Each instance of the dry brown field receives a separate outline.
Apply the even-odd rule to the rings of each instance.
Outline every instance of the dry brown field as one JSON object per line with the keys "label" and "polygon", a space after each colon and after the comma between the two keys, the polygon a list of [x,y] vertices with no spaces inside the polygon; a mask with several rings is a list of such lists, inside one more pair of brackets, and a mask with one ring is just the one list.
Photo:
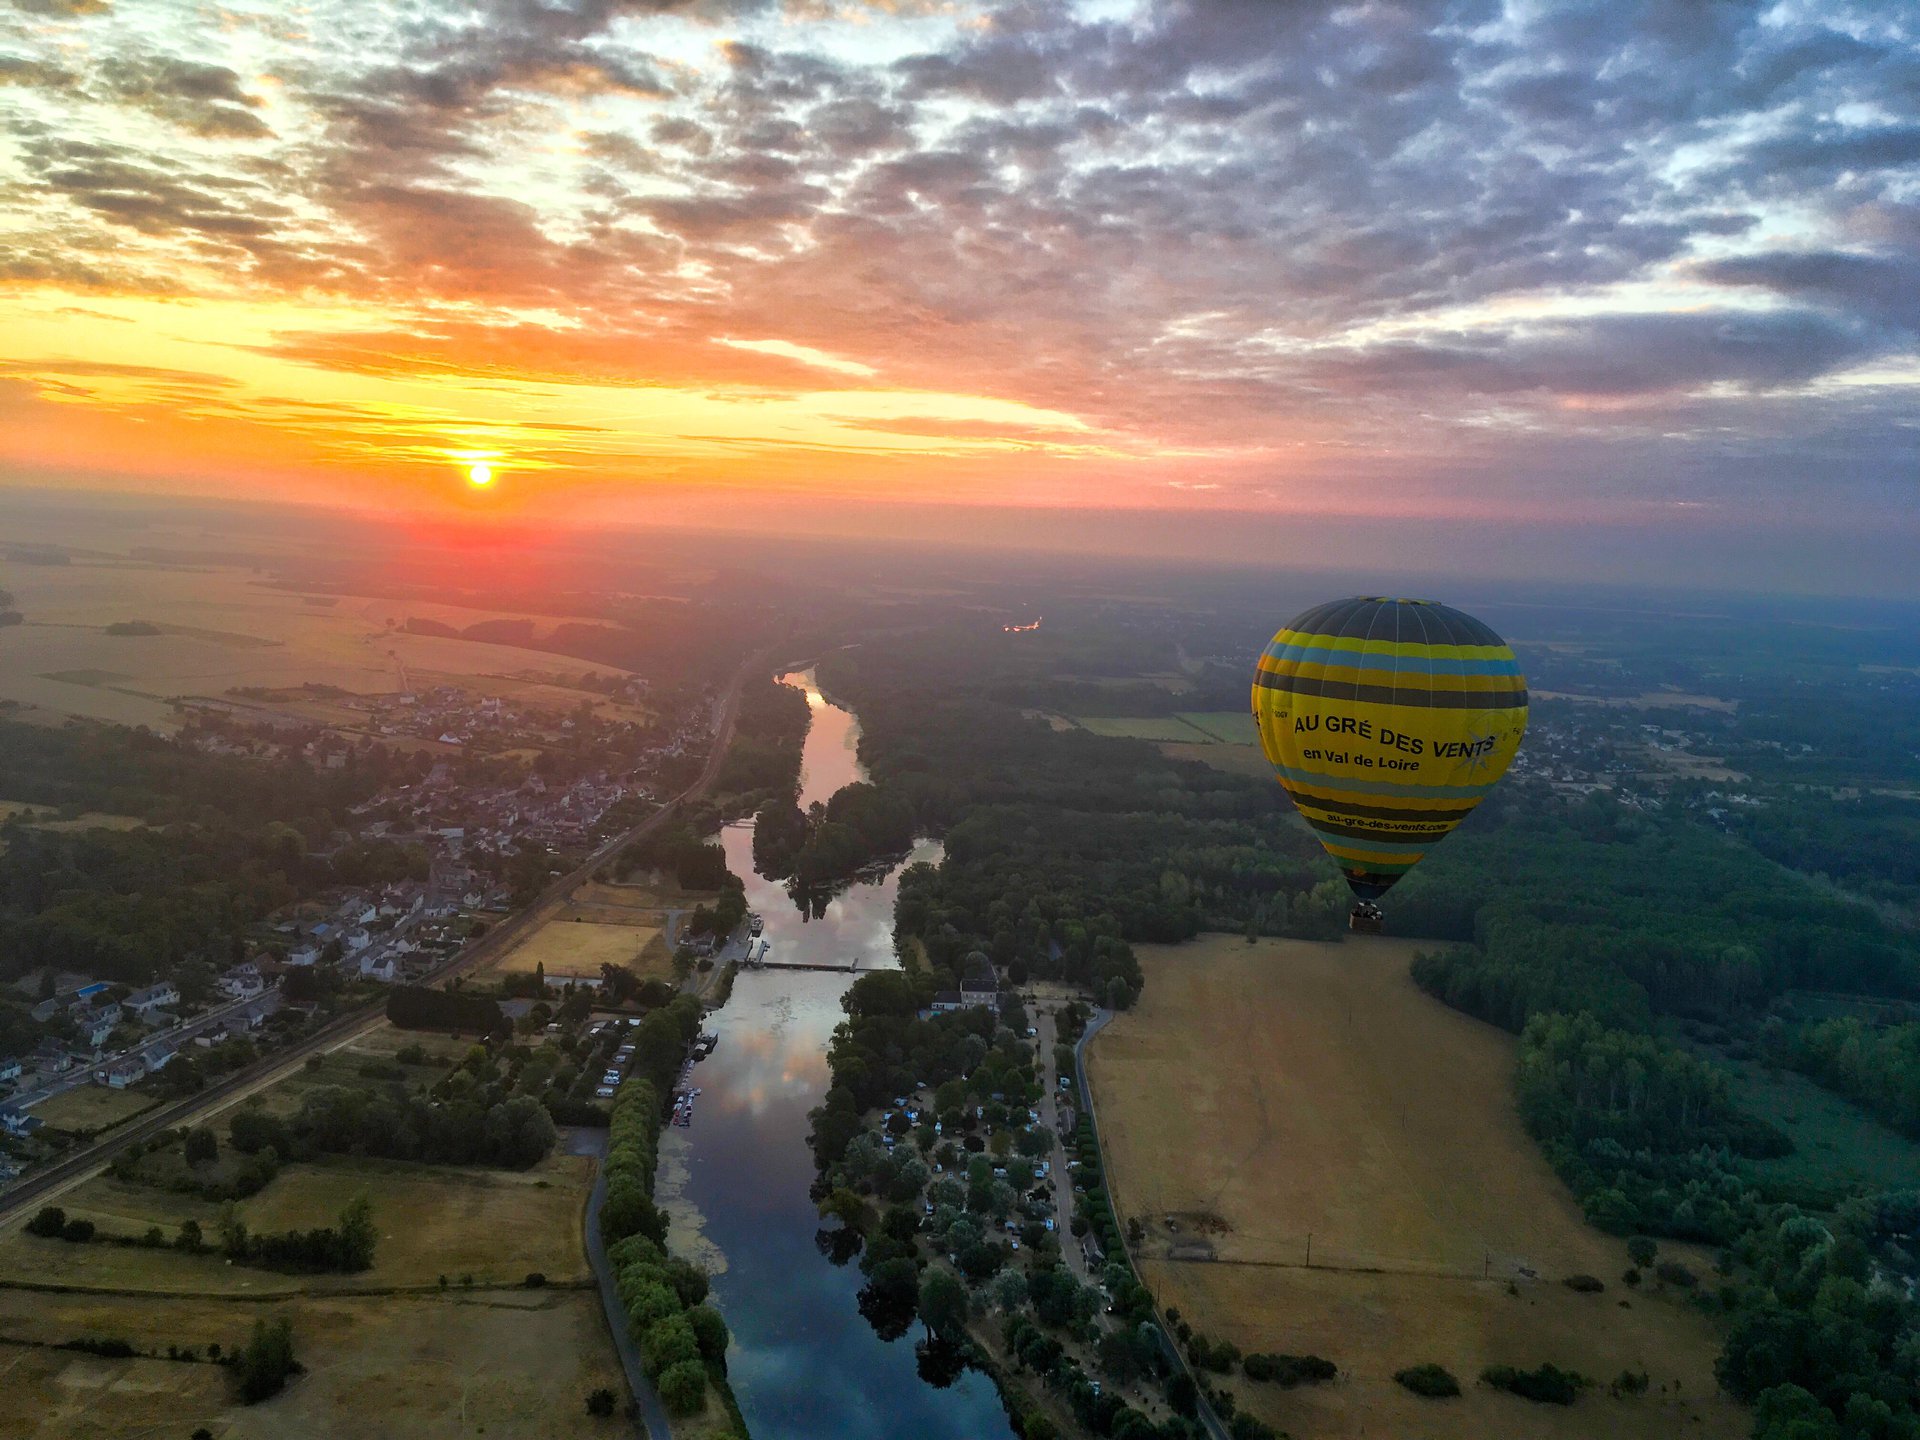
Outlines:
{"label": "dry brown field", "polygon": [[[591,1159],[557,1153],[526,1172],[418,1165],[335,1157],[318,1163],[289,1165],[259,1194],[238,1204],[239,1215],[257,1232],[329,1225],[349,1200],[363,1191],[371,1199],[380,1239],[373,1268],[353,1276],[299,1276],[228,1264],[218,1256],[101,1244],[74,1245],[25,1235],[19,1221],[0,1233],[0,1276],[101,1290],[269,1295],[392,1286],[434,1286],[443,1274],[457,1284],[467,1274],[480,1286],[516,1284],[534,1270],[558,1283],[583,1278],[588,1274],[581,1236],[581,1214],[593,1174]],[[107,1232],[137,1235],[158,1224],[170,1240],[183,1220],[195,1219],[211,1237],[222,1207],[214,1203],[102,1175],[65,1194],[59,1201],[70,1217],[90,1219]]]}
{"label": "dry brown field", "polygon": [[[1115,1020],[1090,1046],[1089,1061],[1117,1212],[1147,1225],[1141,1270],[1158,1297],[1206,1333],[1252,1351],[1324,1354],[1343,1368],[1338,1382],[1288,1391],[1238,1380],[1232,1388],[1258,1416],[1301,1437],[1420,1436],[1433,1439],[1744,1436],[1745,1412],[1717,1395],[1711,1367],[1719,1344],[1711,1325],[1676,1298],[1628,1291],[1617,1280],[1627,1264],[1622,1243],[1592,1229],[1521,1127],[1511,1096],[1514,1039],[1424,996],[1406,975],[1413,942],[1359,938],[1336,944],[1211,936],[1185,945],[1138,947],[1148,982],[1140,1005]],[[1488,1364],[1536,1365],[1547,1360],[1601,1382],[1571,1408],[1537,1406],[1474,1383]],[[1395,1370],[1427,1361],[1447,1366],[1467,1389],[1458,1401],[1422,1401],[1391,1380]],[[1643,1399],[1613,1400],[1603,1385],[1625,1369],[1645,1369],[1653,1386]],[[1559,1282],[1582,1272],[1608,1281],[1604,1295],[1577,1294]]]}
{"label": "dry brown field", "polygon": [[543,924],[489,967],[490,973],[530,973],[540,965],[548,975],[598,975],[602,964],[630,967],[643,978],[670,978],[671,966],[664,956],[664,946],[650,944],[661,934],[658,925],[603,923],[556,917]]}
{"label": "dry brown field", "polygon": [[142,1348],[234,1346],[245,1341],[256,1318],[286,1316],[293,1324],[296,1356],[307,1370],[280,1395],[256,1407],[237,1406],[220,1367],[152,1359],[106,1360],[71,1352],[0,1343],[0,1440],[107,1440],[183,1436],[204,1425],[220,1440],[445,1440],[482,1434],[501,1440],[567,1440],[624,1434],[617,1421],[594,1421],[585,1416],[584,1396],[602,1385],[623,1393],[618,1364],[594,1293],[584,1290],[457,1291],[424,1296],[300,1297],[277,1302],[58,1295],[0,1290],[0,1337],[56,1343],[83,1335],[123,1337]]}
{"label": "dry brown field", "polygon": [[90,1084],[74,1088],[34,1106],[30,1113],[51,1127],[70,1130],[100,1130],[117,1125],[155,1106],[158,1102],[153,1095]]}

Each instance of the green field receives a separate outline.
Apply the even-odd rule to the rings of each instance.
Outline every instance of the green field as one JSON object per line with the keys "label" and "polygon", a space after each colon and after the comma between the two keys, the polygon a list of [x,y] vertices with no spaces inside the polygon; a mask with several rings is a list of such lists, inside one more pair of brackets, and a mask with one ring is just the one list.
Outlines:
{"label": "green field", "polygon": [[1258,728],[1249,712],[1222,712],[1182,713],[1178,718],[1207,735],[1225,744],[1252,745],[1259,743]]}
{"label": "green field", "polygon": [[1825,1208],[1853,1190],[1920,1188],[1920,1147],[1810,1079],[1789,1071],[1771,1071],[1758,1064],[1717,1058],[1734,1077],[1736,1097],[1746,1109],[1784,1129],[1797,1147],[1791,1155],[1750,1165],[1756,1182],[1797,1203]]}
{"label": "green field", "polygon": [[1162,742],[1206,742],[1214,738],[1175,717],[1122,717],[1074,716],[1073,721],[1087,732],[1111,738],[1130,738]]}
{"label": "green field", "polygon": [[1257,743],[1257,731],[1250,714],[1239,712],[1194,712],[1170,716],[1128,717],[1073,716],[1074,723],[1091,733],[1112,738],[1131,738],[1168,743],[1244,745]]}

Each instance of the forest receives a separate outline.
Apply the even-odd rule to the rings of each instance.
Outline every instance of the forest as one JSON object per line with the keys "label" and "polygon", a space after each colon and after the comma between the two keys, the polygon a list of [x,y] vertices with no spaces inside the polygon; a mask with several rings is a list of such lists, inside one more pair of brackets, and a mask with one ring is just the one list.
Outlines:
{"label": "forest", "polygon": [[1528,780],[1507,785],[1388,898],[1394,926],[1449,942],[1415,960],[1413,979],[1443,1001],[1521,1035],[1515,1087],[1522,1119],[1597,1226],[1650,1248],[1658,1236],[1719,1246],[1721,1282],[1699,1298],[1728,1328],[1719,1374],[1728,1391],[1754,1404],[1757,1440],[1912,1440],[1920,1435],[1912,1358],[1920,1353],[1920,1315],[1901,1287],[1920,1267],[1901,1227],[1920,1195],[1856,1195],[1832,1215],[1809,1215],[1762,1181],[1754,1163],[1790,1151],[1789,1137],[1743,1110],[1725,1069],[1678,1039],[1688,1025],[1736,1035],[1766,1062],[1800,1070],[1908,1133],[1920,1133],[1920,1025],[1878,1028],[1854,1017],[1799,1023],[1793,997],[1807,991],[1838,992],[1897,1015],[1920,994],[1920,939],[1879,910],[1783,865],[1817,863],[1837,841],[1831,801],[1816,798],[1803,822],[1790,795],[1720,831],[1681,805],[1633,806],[1606,792],[1569,798]]}
{"label": "forest", "polygon": [[146,823],[141,828],[49,830],[14,816],[0,830],[0,981],[47,965],[125,984],[140,984],[173,972],[191,958],[222,966],[240,958],[247,929],[272,910],[330,886],[417,877],[425,870],[424,851],[388,841],[349,844],[331,852],[337,817],[384,786],[399,762],[375,746],[341,770],[317,771],[301,762],[216,757],[142,730],[76,724],[56,729],[0,721],[0,795],[76,815],[91,811],[131,816]]}
{"label": "forest", "polygon": [[904,807],[918,833],[944,836],[947,854],[941,867],[911,867],[901,879],[895,938],[924,945],[931,963],[946,969],[971,950],[982,950],[1016,978],[1056,976],[1086,982],[1112,1003],[1129,1004],[1141,985],[1132,942],[1183,939],[1207,928],[1325,937],[1339,932],[1348,902],[1327,881],[1318,846],[1267,782],[1164,758],[1152,744],[1057,730],[995,695],[995,683],[1028,664],[1014,640],[956,629],[876,640],[856,652],[837,652],[820,664],[821,681],[855,708],[862,722],[861,756],[874,781],[859,810],[884,835],[899,834],[884,806]]}

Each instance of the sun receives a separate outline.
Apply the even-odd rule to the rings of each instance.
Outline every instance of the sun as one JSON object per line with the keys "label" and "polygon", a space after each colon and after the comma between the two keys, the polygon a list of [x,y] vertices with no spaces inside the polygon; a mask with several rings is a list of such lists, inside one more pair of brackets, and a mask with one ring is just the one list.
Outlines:
{"label": "sun", "polygon": [[470,484],[476,487],[485,487],[491,484],[494,477],[492,467],[484,462],[471,464],[468,470],[468,479]]}

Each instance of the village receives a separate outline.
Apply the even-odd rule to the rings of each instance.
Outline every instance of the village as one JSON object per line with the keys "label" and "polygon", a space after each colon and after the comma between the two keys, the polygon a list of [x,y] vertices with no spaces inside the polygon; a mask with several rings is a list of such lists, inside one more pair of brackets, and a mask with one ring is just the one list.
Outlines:
{"label": "village", "polygon": [[[702,694],[668,730],[600,721],[584,709],[570,717],[511,706],[494,697],[441,685],[424,693],[355,697],[381,742],[234,702],[196,702],[184,738],[201,751],[332,769],[366,763],[372,745],[393,739],[431,738],[434,747],[470,746],[494,756],[486,765],[430,756],[350,811],[319,859],[370,843],[404,846],[424,859],[412,876],[307,895],[256,926],[244,957],[131,987],[45,966],[30,972],[12,986],[40,1033],[35,1044],[0,1055],[0,1190],[77,1142],[309,1033],[348,1000],[374,1000],[386,987],[422,982],[443,970],[475,939],[526,902],[529,890],[653,810],[661,785],[711,744],[713,697]],[[557,751],[529,747],[590,741],[599,766],[546,764]],[[93,1103],[101,1092],[133,1092],[121,1106]]]}

